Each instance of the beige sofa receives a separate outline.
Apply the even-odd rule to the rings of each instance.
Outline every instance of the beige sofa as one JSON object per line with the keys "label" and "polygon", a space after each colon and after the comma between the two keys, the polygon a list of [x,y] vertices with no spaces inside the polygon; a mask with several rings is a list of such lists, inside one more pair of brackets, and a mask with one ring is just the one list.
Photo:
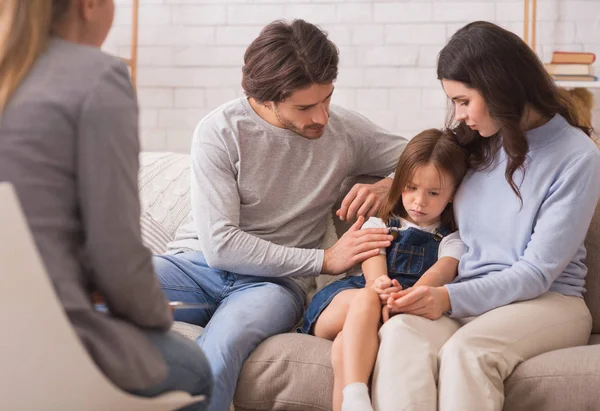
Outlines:
{"label": "beige sofa", "polygon": [[[553,351],[528,360],[519,366],[506,382],[506,400],[504,409],[512,411],[529,411],[600,410],[600,253],[600,210],[599,206],[587,237],[589,275],[585,299],[593,315],[593,333],[588,346]],[[330,361],[330,342],[311,336],[288,333],[272,337],[263,342],[247,360],[242,370],[234,400],[235,410],[299,410],[331,410],[332,372]],[[150,246],[156,251],[164,251],[164,241],[173,235],[177,227],[189,217],[189,159],[187,155],[163,153],[145,153],[141,155],[140,188],[145,221],[143,226],[144,236]],[[188,324],[177,323],[174,328],[193,340],[200,335],[202,329]],[[331,279],[323,276],[313,282],[313,288],[322,280]],[[338,225],[337,229],[340,233],[345,227]]]}

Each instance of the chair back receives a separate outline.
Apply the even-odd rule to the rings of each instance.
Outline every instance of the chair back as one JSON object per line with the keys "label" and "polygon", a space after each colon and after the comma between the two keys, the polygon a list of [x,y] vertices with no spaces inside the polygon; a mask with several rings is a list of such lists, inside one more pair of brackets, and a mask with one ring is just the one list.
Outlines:
{"label": "chair back", "polygon": [[137,397],[121,391],[97,368],[72,327],[57,296],[37,250],[13,186],[7,183],[0,183],[0,323],[3,329],[0,339],[0,410],[23,411],[40,410],[93,411],[118,410],[127,411],[146,410],[165,411],[172,410],[203,400],[183,392],[173,392],[152,398]]}

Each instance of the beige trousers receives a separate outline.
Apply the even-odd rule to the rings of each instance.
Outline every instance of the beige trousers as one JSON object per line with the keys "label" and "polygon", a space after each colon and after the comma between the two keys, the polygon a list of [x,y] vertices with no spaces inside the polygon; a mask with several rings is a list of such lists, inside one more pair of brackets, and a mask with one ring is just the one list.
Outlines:
{"label": "beige trousers", "polygon": [[535,299],[512,304],[492,310],[479,316],[466,319],[452,319],[446,316],[434,321],[411,315],[397,315],[384,324],[379,332],[381,343],[373,375],[372,392],[373,403],[375,411],[436,411],[501,411],[504,401],[504,381],[519,363],[540,354],[553,350],[587,344],[592,326],[591,315],[582,298],[549,292]]}

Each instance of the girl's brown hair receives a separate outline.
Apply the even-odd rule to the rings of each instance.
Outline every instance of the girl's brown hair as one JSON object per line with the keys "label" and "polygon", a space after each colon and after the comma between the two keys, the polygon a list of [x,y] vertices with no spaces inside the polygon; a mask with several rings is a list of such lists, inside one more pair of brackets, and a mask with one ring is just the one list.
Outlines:
{"label": "girl's brown hair", "polygon": [[500,124],[501,132],[489,138],[482,138],[477,131],[471,130],[465,123],[455,124],[453,108],[448,113],[447,127],[454,129],[460,142],[470,151],[470,166],[477,170],[484,170],[491,166],[500,147],[504,147],[507,157],[505,177],[515,194],[521,199],[520,192],[513,178],[514,173],[520,168],[523,172],[529,146],[521,122],[526,106],[529,105],[547,118],[559,113],[571,125],[580,129],[590,137],[592,129],[584,122],[570,99],[559,93],[558,88],[538,58],[526,43],[515,34],[496,25],[485,21],[478,21],[466,25],[454,34],[438,56],[437,79],[457,81],[479,92],[485,100],[490,116]]}
{"label": "girl's brown hair", "polygon": [[29,71],[35,61],[47,44],[53,24],[61,19],[70,6],[70,0],[1,0],[0,6],[0,114],[4,110],[10,98]]}
{"label": "girl's brown hair", "polygon": [[[456,136],[451,130],[428,129],[418,134],[410,140],[399,159],[392,185],[387,198],[379,213],[380,218],[387,223],[393,215],[405,218],[407,214],[402,203],[402,193],[412,179],[417,168],[431,164],[436,167],[440,175],[445,174],[451,179],[454,186],[453,191],[457,188],[465,174],[468,166],[468,155],[466,150],[460,146]],[[457,229],[451,203],[449,203],[441,214],[441,223],[453,231]]]}

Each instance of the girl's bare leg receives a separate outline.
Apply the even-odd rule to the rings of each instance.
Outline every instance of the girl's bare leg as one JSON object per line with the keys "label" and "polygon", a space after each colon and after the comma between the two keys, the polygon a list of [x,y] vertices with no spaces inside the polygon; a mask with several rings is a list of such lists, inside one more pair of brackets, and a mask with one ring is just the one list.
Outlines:
{"label": "girl's bare leg", "polygon": [[334,375],[342,371],[342,378],[336,377],[334,381],[334,394],[333,407],[334,411],[365,411],[372,410],[368,387],[368,382],[374,365],[379,343],[377,334],[380,320],[381,305],[379,297],[376,292],[368,288],[359,290],[354,297],[347,314],[343,329],[336,339],[332,357],[338,365],[334,366]]}
{"label": "girl's bare leg", "polygon": [[373,369],[379,345],[378,332],[381,314],[381,303],[378,294],[369,288],[359,290],[355,296],[348,312],[343,328],[344,339],[343,344],[343,355],[344,385],[356,382],[367,384]]}
{"label": "girl's bare leg", "polygon": [[[318,318],[313,329],[315,336],[333,340],[332,351],[332,363],[334,374],[333,411],[342,411],[342,403],[346,409],[355,409],[365,410],[370,408],[370,401],[367,388],[368,382],[374,365],[379,343],[377,334],[380,321],[381,305],[378,294],[369,288],[357,290],[346,290],[338,294]],[[364,385],[363,387],[349,387],[351,390],[343,390],[347,385],[357,383]],[[343,404],[345,392],[348,396],[347,401]]]}
{"label": "girl's bare leg", "polygon": [[313,334],[318,337],[327,339],[333,341],[342,330],[350,305],[350,303],[356,294],[362,290],[356,289],[351,289],[349,290],[345,290],[336,295],[328,306],[326,307],[318,318],[313,328]]}

